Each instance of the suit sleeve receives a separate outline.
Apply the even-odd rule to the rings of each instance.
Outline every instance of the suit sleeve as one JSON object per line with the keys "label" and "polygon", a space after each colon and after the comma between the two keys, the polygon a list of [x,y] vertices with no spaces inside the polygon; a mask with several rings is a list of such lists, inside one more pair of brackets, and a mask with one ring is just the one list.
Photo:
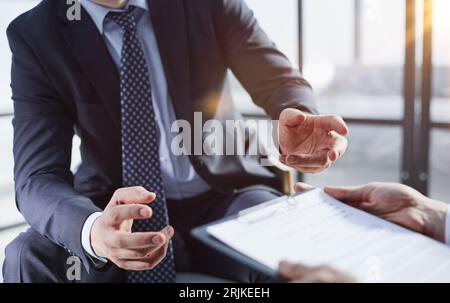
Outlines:
{"label": "suit sleeve", "polygon": [[222,45],[224,55],[230,68],[249,93],[256,104],[263,108],[273,119],[278,120],[281,111],[286,108],[297,108],[301,110],[316,113],[315,99],[311,87],[298,70],[294,69],[289,61],[275,46],[260,27],[252,12],[243,0],[215,0],[215,26]]}
{"label": "suit sleeve", "polygon": [[80,258],[88,269],[88,263],[81,242],[81,230],[86,219],[93,213],[100,211],[90,199],[82,196],[73,189],[73,176],[70,170],[72,141],[74,133],[74,124],[73,119],[64,103],[52,85],[35,55],[18,30],[11,24],[7,31],[8,38],[12,53],[12,90],[14,106],[14,117],[13,121],[14,135],[14,157],[15,165],[14,174],[15,180],[16,202],[19,210],[31,226],[43,236]]}

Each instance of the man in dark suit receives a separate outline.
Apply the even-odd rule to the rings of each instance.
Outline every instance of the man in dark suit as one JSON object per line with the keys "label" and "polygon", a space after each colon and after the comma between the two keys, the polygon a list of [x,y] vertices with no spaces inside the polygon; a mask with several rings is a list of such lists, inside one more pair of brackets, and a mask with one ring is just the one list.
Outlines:
{"label": "man in dark suit", "polygon": [[[317,116],[311,87],[275,47],[259,26],[249,8],[240,0],[82,0],[81,20],[68,21],[65,1],[45,0],[12,22],[7,33],[13,55],[12,84],[14,107],[14,143],[16,198],[18,207],[32,228],[8,245],[3,269],[5,282],[67,281],[68,257],[77,256],[84,266],[80,281],[169,282],[176,280],[176,270],[189,263],[191,269],[242,281],[257,280],[251,272],[216,255],[192,241],[188,233],[192,228],[276,197],[274,174],[260,165],[259,156],[192,153],[176,155],[169,149],[174,138],[171,127],[176,120],[184,120],[193,126],[195,113],[202,113],[204,121],[214,118],[222,122],[241,119],[230,103],[226,77],[230,68],[254,99],[274,120],[279,120],[279,137],[282,162],[304,173],[315,173],[326,169],[345,152],[347,127],[339,116]],[[80,137],[82,162],[75,175],[70,171],[72,139],[75,133]]]}

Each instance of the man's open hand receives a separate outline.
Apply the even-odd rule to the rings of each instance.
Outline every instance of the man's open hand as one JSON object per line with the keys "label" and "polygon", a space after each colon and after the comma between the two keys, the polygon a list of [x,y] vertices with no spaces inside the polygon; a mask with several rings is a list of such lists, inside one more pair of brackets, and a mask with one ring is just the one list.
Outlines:
{"label": "man's open hand", "polygon": [[306,114],[296,109],[286,109],[280,114],[279,129],[279,141],[282,154],[280,157],[281,162],[303,173],[318,173],[327,169],[346,152],[348,143],[345,137],[348,133],[348,129],[344,121],[341,117],[334,115],[321,115],[317,116]]}
{"label": "man's open hand", "polygon": [[131,229],[134,220],[143,220],[152,218],[152,209],[146,205],[154,201],[157,196],[153,193],[149,192],[141,187],[132,187],[117,190],[102,214],[94,223],[91,230],[91,245],[96,255],[106,258],[122,269],[138,271],[152,269],[157,265],[165,258],[170,240],[174,234],[174,229],[169,226],[158,232],[140,232],[132,233]]}

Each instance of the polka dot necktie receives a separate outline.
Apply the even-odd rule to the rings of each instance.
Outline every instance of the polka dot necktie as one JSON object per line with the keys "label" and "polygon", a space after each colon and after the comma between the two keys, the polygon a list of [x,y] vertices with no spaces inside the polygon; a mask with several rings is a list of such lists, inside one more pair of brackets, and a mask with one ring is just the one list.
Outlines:
{"label": "polka dot necktie", "polygon": [[[152,100],[151,87],[148,68],[142,47],[137,35],[137,26],[133,13],[134,7],[130,6],[128,10],[123,12],[111,12],[107,15],[108,19],[113,21],[120,26],[123,31],[123,45],[121,55],[120,78],[121,104],[122,160],[122,169],[123,185],[127,187],[132,186],[142,186],[151,191],[156,193],[157,199],[151,205],[154,214],[150,220],[136,220],[133,225],[133,232],[159,231],[169,224],[168,215],[164,192],[159,159],[159,153],[158,132]],[[170,243],[166,258],[154,269],[145,271],[128,271],[127,276],[128,283],[162,283],[175,281],[175,269],[172,245]]]}

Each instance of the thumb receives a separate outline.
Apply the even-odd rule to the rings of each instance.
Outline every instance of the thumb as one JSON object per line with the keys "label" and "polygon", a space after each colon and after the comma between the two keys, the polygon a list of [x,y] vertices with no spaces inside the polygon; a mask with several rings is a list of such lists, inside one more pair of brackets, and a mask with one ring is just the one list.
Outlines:
{"label": "thumb", "polygon": [[156,194],[151,192],[140,186],[134,187],[122,188],[115,191],[108,206],[112,206],[128,204],[148,204],[152,202],[156,199]]}
{"label": "thumb", "polygon": [[310,268],[302,264],[298,263],[292,263],[288,261],[284,260],[279,263],[279,265],[278,270],[281,276],[289,280],[297,279],[301,279],[310,269]]}
{"label": "thumb", "polygon": [[289,108],[284,110],[283,111],[280,115],[280,121],[282,125],[282,126],[291,127],[289,128],[298,126],[307,120],[307,115],[298,109]]}
{"label": "thumb", "polygon": [[127,220],[137,219],[141,220],[146,219],[151,219],[153,212],[150,207],[143,205],[131,204],[129,205],[120,205],[116,207],[110,209],[104,212],[107,222],[112,225],[118,225]]}
{"label": "thumb", "polygon": [[364,193],[364,187],[359,186],[353,187],[334,187],[328,186],[324,188],[325,192],[333,197],[338,200],[348,203],[356,203],[361,202],[363,201]]}

